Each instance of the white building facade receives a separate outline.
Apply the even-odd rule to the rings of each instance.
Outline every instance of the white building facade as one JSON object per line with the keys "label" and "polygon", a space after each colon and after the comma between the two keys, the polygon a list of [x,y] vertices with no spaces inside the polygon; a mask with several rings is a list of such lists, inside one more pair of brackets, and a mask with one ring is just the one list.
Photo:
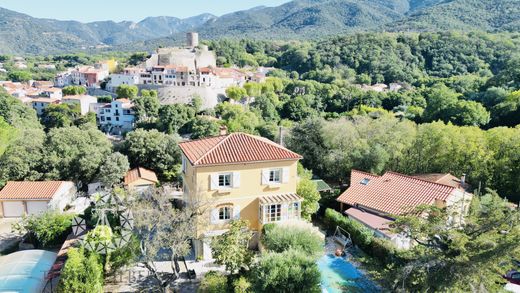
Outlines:
{"label": "white building facade", "polygon": [[127,99],[119,99],[106,104],[106,105],[98,108],[97,116],[97,120],[102,130],[108,133],[117,134],[121,134],[132,130],[134,126],[135,120],[135,113],[133,109],[133,104]]}

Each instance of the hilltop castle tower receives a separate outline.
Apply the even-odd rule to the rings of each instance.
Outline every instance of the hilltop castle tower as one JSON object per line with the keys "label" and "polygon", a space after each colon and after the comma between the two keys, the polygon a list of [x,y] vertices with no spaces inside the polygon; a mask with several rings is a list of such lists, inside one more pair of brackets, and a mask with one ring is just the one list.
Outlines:
{"label": "hilltop castle tower", "polygon": [[198,46],[199,44],[199,37],[198,33],[194,32],[188,32],[187,35],[187,47],[192,48],[194,48]]}

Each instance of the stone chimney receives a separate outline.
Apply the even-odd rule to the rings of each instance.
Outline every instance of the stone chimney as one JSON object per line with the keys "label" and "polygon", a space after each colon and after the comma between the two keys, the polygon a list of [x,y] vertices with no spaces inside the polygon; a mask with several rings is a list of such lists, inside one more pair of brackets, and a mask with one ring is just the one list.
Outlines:
{"label": "stone chimney", "polygon": [[223,136],[228,134],[227,127],[223,125],[223,126],[220,127],[220,136]]}
{"label": "stone chimney", "polygon": [[466,181],[466,175],[465,173],[463,174],[462,175],[460,179],[460,187],[464,189],[465,189]]}

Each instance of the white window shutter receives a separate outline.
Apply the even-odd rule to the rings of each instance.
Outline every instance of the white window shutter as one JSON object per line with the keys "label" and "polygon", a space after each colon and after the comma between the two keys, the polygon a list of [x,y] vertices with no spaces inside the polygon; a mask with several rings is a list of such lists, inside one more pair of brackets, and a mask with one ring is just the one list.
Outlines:
{"label": "white window shutter", "polygon": [[236,188],[240,187],[240,172],[233,172],[233,176],[232,181],[233,188]]}
{"label": "white window shutter", "polygon": [[240,206],[238,205],[234,205],[233,208],[233,219],[235,220],[239,220],[240,218]]}
{"label": "white window shutter", "polygon": [[262,185],[268,185],[269,183],[269,174],[270,170],[268,169],[263,169],[262,172]]}
{"label": "white window shutter", "polygon": [[211,174],[210,177],[210,188],[211,190],[215,190],[218,189],[218,174]]}
{"label": "white window shutter", "polygon": [[219,220],[219,209],[217,208],[213,209],[212,208],[210,215],[210,223],[212,224],[216,224]]}
{"label": "white window shutter", "polygon": [[290,168],[286,167],[284,167],[282,171],[282,183],[288,183],[289,181],[290,172]]}

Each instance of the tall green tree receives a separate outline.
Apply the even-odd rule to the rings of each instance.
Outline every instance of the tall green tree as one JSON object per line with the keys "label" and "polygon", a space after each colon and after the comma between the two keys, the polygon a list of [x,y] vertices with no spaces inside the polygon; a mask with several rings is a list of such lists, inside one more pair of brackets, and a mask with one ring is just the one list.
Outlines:
{"label": "tall green tree", "polygon": [[139,166],[147,168],[157,172],[163,178],[167,177],[169,173],[175,173],[176,169],[176,165],[180,164],[180,150],[178,146],[178,136],[170,135],[154,130],[148,130],[138,129],[127,134],[123,147],[123,153],[127,155],[131,166],[135,167]]}
{"label": "tall green tree", "polygon": [[50,130],[45,141],[43,153],[44,157],[42,163],[42,168],[47,179],[64,180],[71,180],[87,184],[93,181],[98,173],[101,165],[112,152],[112,145],[103,133],[91,125],[87,125],[80,127],[71,127],[55,128]]}
{"label": "tall green tree", "polygon": [[8,79],[14,82],[27,82],[32,79],[32,74],[28,71],[13,71],[8,74]]}
{"label": "tall green tree", "polygon": [[178,132],[185,124],[195,117],[195,110],[194,108],[184,104],[173,104],[169,105],[164,105],[160,107],[158,114],[159,119],[158,124],[158,128],[162,131],[171,134],[179,133]]}
{"label": "tall green tree", "polygon": [[215,259],[215,263],[225,266],[227,271],[228,271],[232,274],[236,273],[241,269],[249,269],[250,266],[253,260],[253,256],[252,251],[249,250],[249,242],[252,236],[251,232],[248,230],[249,225],[248,221],[242,220],[233,220],[230,225],[229,231],[221,235],[214,238],[212,242],[212,254]]}
{"label": "tall green tree", "polygon": [[72,86],[67,86],[62,89],[62,93],[64,96],[79,95],[83,95],[87,93],[87,91],[86,87],[82,86],[70,85]]}
{"label": "tall green tree", "polygon": [[158,97],[157,91],[153,90],[142,90],[140,96],[133,98],[134,108],[133,108],[136,114],[136,118],[139,120],[144,121],[152,120],[158,117],[159,112],[160,104]]}
{"label": "tall green tree", "polygon": [[116,89],[116,94],[118,99],[119,98],[133,99],[138,96],[138,91],[139,91],[137,86],[129,85],[123,85],[125,84],[121,85]]}
{"label": "tall green tree", "polygon": [[42,123],[45,127],[47,129],[63,127],[68,127],[73,126],[76,120],[80,118],[81,114],[79,104],[56,104],[50,105],[44,109],[41,118]]}
{"label": "tall green tree", "polygon": [[104,162],[100,167],[98,176],[100,180],[105,186],[110,187],[120,182],[128,170],[130,166],[127,157],[118,152],[116,152],[111,154],[106,158]]}
{"label": "tall green tree", "polygon": [[469,215],[462,226],[458,228],[448,225],[449,211],[427,206],[420,207],[417,211],[426,216],[418,217],[414,214],[398,217],[394,224],[397,232],[402,232],[408,235],[418,243],[399,266],[395,267],[391,270],[395,279],[393,290],[442,292],[443,291],[488,291],[495,292],[503,289],[503,281],[501,276],[508,268],[507,264],[520,254],[520,210],[510,208],[506,202],[490,190],[486,195],[475,199]]}

